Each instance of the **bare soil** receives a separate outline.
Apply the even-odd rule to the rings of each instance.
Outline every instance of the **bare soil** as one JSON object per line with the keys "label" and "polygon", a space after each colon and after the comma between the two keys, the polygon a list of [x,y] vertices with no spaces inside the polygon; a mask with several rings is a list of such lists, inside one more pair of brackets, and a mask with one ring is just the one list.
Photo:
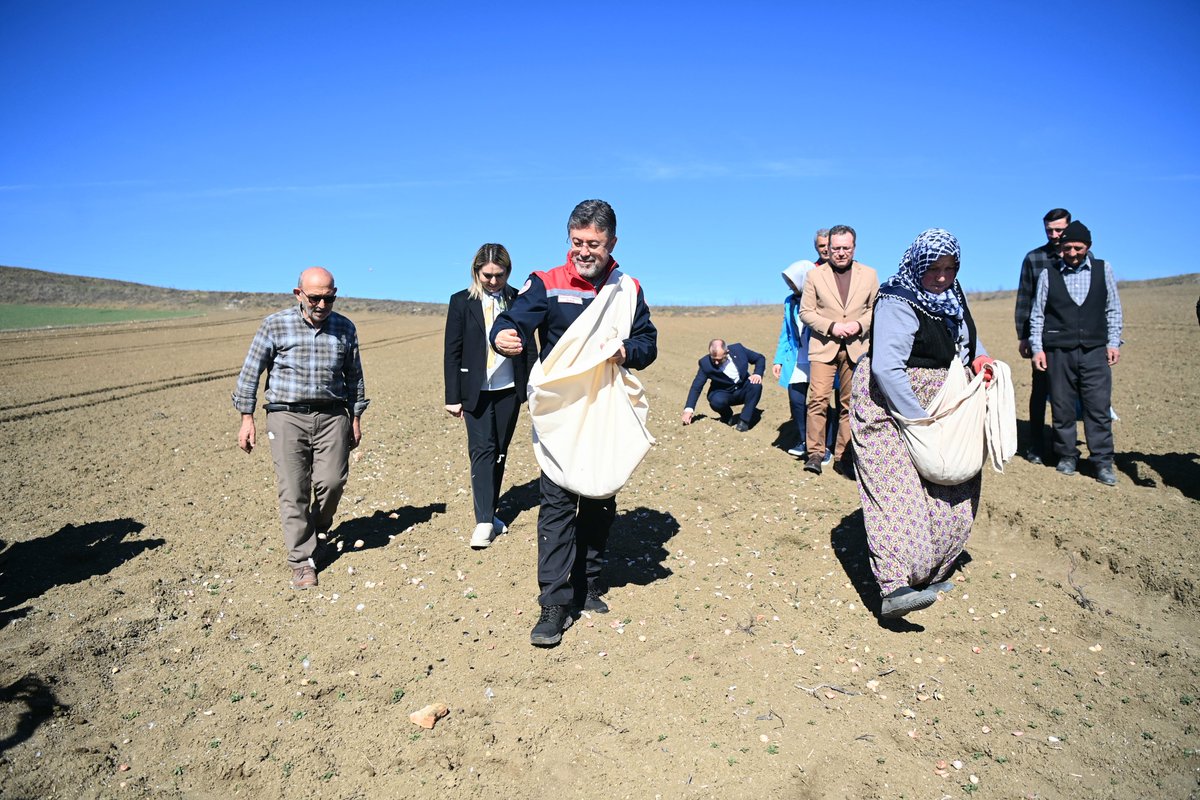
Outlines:
{"label": "bare soil", "polygon": [[[350,310],[361,331],[371,407],[335,533],[343,549],[308,593],[288,589],[269,453],[241,454],[229,392],[260,315],[244,312],[111,328],[3,335],[4,390],[0,406],[5,514],[0,525],[0,795],[6,798],[230,797],[632,797],[941,798],[1196,797],[1200,791],[1200,679],[1196,534],[1200,526],[1200,333],[1194,315],[1196,285],[1125,289],[1127,343],[1115,374],[1118,487],[1013,460],[1003,474],[987,473],[980,512],[957,589],[898,625],[879,622],[855,486],[831,471],[814,478],[784,452],[793,442],[784,391],[773,384],[764,395],[762,421],[743,435],[708,418],[684,429],[677,420],[697,359],[715,335],[773,354],[777,310],[659,317],[661,358],[645,373],[657,444],[621,495],[608,565],[612,613],[583,618],[552,651],[529,647],[528,633],[536,617],[536,470],[523,417],[511,455],[505,504],[511,531],[482,553],[467,548],[472,522],[464,430],[441,410],[441,319]],[[1010,298],[975,303],[984,342],[1013,366],[1023,435],[1029,371],[1014,350]],[[413,726],[407,715],[434,701],[451,707],[432,731]]]}

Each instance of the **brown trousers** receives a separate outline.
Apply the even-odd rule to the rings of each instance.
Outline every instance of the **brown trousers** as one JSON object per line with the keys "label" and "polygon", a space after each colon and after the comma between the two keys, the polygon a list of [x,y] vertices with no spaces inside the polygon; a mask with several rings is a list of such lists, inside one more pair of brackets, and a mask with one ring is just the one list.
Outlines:
{"label": "brown trousers", "polygon": [[843,346],[832,363],[812,361],[809,366],[810,381],[807,398],[807,449],[810,457],[823,457],[826,451],[825,436],[827,415],[833,395],[835,375],[839,381],[840,409],[834,459],[842,459],[850,437],[849,417],[851,382],[854,365]]}
{"label": "brown trousers", "polygon": [[348,461],[352,440],[350,414],[344,411],[303,414],[280,411],[267,413],[268,438],[276,471],[280,513],[289,564],[294,568],[310,563],[317,546],[317,533],[329,532],[348,477]]}

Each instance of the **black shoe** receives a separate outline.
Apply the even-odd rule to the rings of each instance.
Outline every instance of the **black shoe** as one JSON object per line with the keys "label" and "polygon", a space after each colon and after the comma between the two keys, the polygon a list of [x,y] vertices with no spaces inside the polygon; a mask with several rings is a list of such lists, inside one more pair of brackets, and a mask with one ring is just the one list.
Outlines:
{"label": "black shoe", "polygon": [[1069,456],[1063,456],[1059,461],[1056,468],[1059,473],[1066,476],[1071,476],[1076,474],[1077,470],[1077,458]]}
{"label": "black shoe", "polygon": [[1035,450],[1031,448],[1024,453],[1024,457],[1030,464],[1037,465],[1043,465],[1044,462],[1040,454]]}
{"label": "black shoe", "polygon": [[1114,469],[1112,465],[1104,465],[1097,468],[1096,479],[1099,482],[1107,486],[1115,486],[1117,483],[1117,477]]}
{"label": "black shoe", "polygon": [[809,472],[819,475],[822,473],[822,456],[811,455],[805,463],[804,469]]}
{"label": "black shoe", "polygon": [[608,613],[610,609],[606,602],[602,598],[604,591],[597,579],[591,579],[587,581],[587,591],[583,606],[583,610],[595,613]]}
{"label": "black shoe", "polygon": [[734,427],[737,432],[741,432],[743,433],[748,431],[750,426],[744,421],[739,419]]}
{"label": "black shoe", "polygon": [[851,461],[843,460],[836,460],[833,465],[834,471],[846,478],[850,480],[855,480],[855,469]]}
{"label": "black shoe", "polygon": [[533,646],[550,647],[558,644],[561,640],[563,632],[572,626],[574,620],[568,606],[562,605],[542,606],[539,619],[532,630],[530,640]]}

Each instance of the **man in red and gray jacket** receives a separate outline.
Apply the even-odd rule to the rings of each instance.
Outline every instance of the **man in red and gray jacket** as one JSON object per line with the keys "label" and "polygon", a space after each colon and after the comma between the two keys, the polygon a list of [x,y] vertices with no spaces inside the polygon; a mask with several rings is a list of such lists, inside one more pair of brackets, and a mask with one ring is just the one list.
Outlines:
{"label": "man in red and gray jacket", "polygon": [[[599,580],[609,533],[616,514],[615,496],[603,499],[584,498],[563,488],[542,474],[540,481],[541,503],[538,522],[538,566],[540,617],[530,636],[534,646],[555,646],[581,609],[601,613],[608,612]],[[540,344],[540,357],[543,362],[560,338],[591,302],[617,266],[611,255],[617,241],[615,211],[603,200],[587,200],[577,205],[568,220],[569,248],[566,263],[551,270],[531,273],[511,307],[497,318],[489,335],[496,352],[514,358],[533,346],[535,330]],[[611,360],[630,369],[645,369],[657,357],[657,334],[639,284],[631,333]]]}

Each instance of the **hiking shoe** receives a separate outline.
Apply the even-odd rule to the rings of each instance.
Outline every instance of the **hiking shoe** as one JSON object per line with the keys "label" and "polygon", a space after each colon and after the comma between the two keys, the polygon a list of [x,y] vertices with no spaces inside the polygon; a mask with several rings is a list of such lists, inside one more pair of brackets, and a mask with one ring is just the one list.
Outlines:
{"label": "hiking shoe", "polygon": [[810,455],[804,466],[804,470],[819,475],[822,473],[822,456],[814,455]]}
{"label": "hiking shoe", "polygon": [[1117,477],[1114,469],[1112,465],[1106,465],[1098,467],[1096,475],[1096,480],[1101,483],[1107,486],[1115,486],[1117,483]]}
{"label": "hiking shoe", "polygon": [[748,423],[743,420],[738,420],[734,427],[737,432],[743,433],[748,431],[750,427]]}
{"label": "hiking shoe", "polygon": [[550,647],[556,645],[561,641],[562,633],[572,625],[574,620],[567,605],[563,605],[541,606],[541,613],[538,621],[532,629],[530,640],[532,645],[542,647]]}
{"label": "hiking shoe", "polygon": [[1069,456],[1063,456],[1058,463],[1056,469],[1060,474],[1067,476],[1075,475],[1077,471],[1077,458]]}
{"label": "hiking shoe", "polygon": [[494,527],[494,523],[484,522],[476,525],[470,541],[470,546],[474,549],[484,549],[490,545],[495,531]]}
{"label": "hiking shoe", "polygon": [[587,582],[587,591],[583,606],[583,610],[601,614],[609,612],[609,607],[602,597],[604,590],[597,579],[589,579]]}
{"label": "hiking shoe", "polygon": [[892,592],[883,598],[880,616],[885,619],[898,619],[912,612],[929,607],[937,601],[937,591],[928,589],[919,591],[909,587],[903,587]]}
{"label": "hiking shoe", "polygon": [[292,589],[299,590],[305,590],[314,587],[318,585],[317,573],[314,567],[310,565],[304,565],[299,567],[293,568],[293,574],[290,583]]}

